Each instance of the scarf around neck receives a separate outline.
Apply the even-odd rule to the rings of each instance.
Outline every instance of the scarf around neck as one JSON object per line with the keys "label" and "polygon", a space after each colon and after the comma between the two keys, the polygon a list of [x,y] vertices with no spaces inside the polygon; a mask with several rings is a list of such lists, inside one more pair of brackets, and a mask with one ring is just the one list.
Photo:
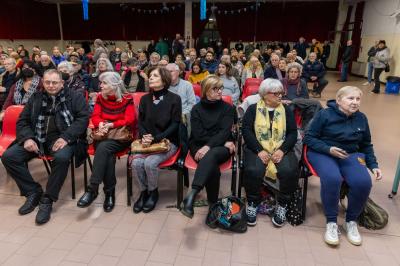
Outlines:
{"label": "scarf around neck", "polygon": [[[263,100],[261,100],[257,103],[256,110],[255,124],[254,126],[256,138],[266,152],[271,155],[280,148],[283,143],[285,139],[286,133],[286,115],[284,106],[281,104],[275,109],[272,121],[270,119],[268,108]],[[275,165],[270,159],[266,167],[265,176],[274,180],[277,178],[277,170]]]}
{"label": "scarf around neck", "polygon": [[14,95],[14,104],[19,105],[23,105],[27,103],[29,99],[35,91],[36,91],[40,81],[40,77],[36,75],[32,78],[32,79],[31,83],[29,87],[28,92],[27,90],[23,96],[22,95],[22,90],[24,90],[23,86],[24,82],[22,79],[19,79],[16,84]]}

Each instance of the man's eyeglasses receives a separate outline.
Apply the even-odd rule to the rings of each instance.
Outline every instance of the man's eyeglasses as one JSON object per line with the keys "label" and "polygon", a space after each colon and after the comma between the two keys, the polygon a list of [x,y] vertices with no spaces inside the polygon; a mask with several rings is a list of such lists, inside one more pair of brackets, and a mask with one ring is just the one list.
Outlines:
{"label": "man's eyeglasses", "polygon": [[222,86],[220,87],[218,87],[212,88],[213,91],[217,93],[217,92],[222,91],[223,91],[224,87]]}
{"label": "man's eyeglasses", "polygon": [[46,85],[50,85],[50,84],[54,86],[55,86],[60,83],[58,82],[60,81],[53,81],[45,80],[43,83]]}
{"label": "man's eyeglasses", "polygon": [[268,92],[268,94],[271,94],[277,97],[282,97],[284,93],[282,92]]}

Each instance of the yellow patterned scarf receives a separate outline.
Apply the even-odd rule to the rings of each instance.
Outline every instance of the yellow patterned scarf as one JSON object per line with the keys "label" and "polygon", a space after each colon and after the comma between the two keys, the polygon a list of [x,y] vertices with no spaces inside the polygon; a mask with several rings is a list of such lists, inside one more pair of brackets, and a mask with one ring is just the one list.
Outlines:
{"label": "yellow patterned scarf", "polygon": [[[271,155],[280,148],[285,139],[286,133],[286,118],[285,109],[282,103],[275,110],[274,115],[272,121],[272,132],[269,130],[271,125],[268,109],[265,104],[264,100],[260,100],[257,104],[256,108],[255,127],[255,132],[258,142],[262,145],[263,149]],[[277,170],[275,165],[270,159],[266,167],[265,176],[274,180],[277,178]]]}

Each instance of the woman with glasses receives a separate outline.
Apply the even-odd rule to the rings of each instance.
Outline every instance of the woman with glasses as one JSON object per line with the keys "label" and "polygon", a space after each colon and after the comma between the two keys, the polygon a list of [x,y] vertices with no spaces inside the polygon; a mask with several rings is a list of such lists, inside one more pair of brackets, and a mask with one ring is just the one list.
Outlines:
{"label": "woman with glasses", "polygon": [[40,77],[38,74],[40,70],[37,64],[30,60],[25,60],[20,73],[16,78],[17,80],[14,85],[12,85],[9,91],[7,98],[4,103],[2,110],[0,114],[0,120],[3,120],[4,113],[7,108],[12,105],[25,105],[28,101],[32,94],[38,91],[42,88],[42,82]]}
{"label": "woman with glasses", "polygon": [[244,154],[244,177],[243,181],[247,197],[247,207],[248,225],[252,226],[256,225],[256,221],[257,207],[261,200],[260,189],[263,183],[263,180],[275,182],[279,181],[279,194],[277,200],[278,204],[275,211],[272,221],[274,225],[279,227],[283,226],[286,220],[287,205],[290,198],[291,193],[295,191],[298,181],[298,164],[293,149],[297,139],[297,130],[293,112],[286,106],[282,104],[282,97],[284,93],[283,85],[279,80],[268,78],[261,83],[259,90],[259,94],[261,98],[257,103],[248,107],[243,119],[243,126],[242,130],[245,143]]}
{"label": "woman with glasses", "polygon": [[206,188],[209,206],[217,202],[219,192],[220,180],[220,172],[219,165],[227,161],[235,149],[234,144],[229,141],[231,136],[231,129],[234,122],[234,110],[232,106],[222,100],[223,81],[217,75],[209,75],[201,83],[202,90],[201,91],[202,97],[201,101],[194,106],[191,112],[191,123],[192,129],[189,144],[190,154],[198,164],[192,184],[192,189],[185,198],[182,204],[181,212],[187,217],[192,218],[194,214],[193,205],[196,196],[205,186]]}

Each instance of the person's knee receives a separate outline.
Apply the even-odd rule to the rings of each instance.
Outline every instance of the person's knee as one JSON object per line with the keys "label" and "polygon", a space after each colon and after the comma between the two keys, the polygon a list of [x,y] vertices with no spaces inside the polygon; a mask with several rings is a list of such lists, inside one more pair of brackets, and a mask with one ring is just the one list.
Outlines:
{"label": "person's knee", "polygon": [[131,162],[132,168],[136,169],[139,168],[140,168],[144,166],[144,160],[140,158],[139,158],[132,160],[132,164]]}
{"label": "person's knee", "polygon": [[95,151],[95,155],[98,154],[112,154],[108,148],[108,143],[106,141],[102,141],[96,146]]}
{"label": "person's knee", "polygon": [[147,157],[144,161],[144,167],[147,173],[148,172],[158,168],[158,162],[156,160],[152,160],[148,158]]}
{"label": "person's knee", "polygon": [[66,164],[64,163],[69,163],[72,156],[72,154],[68,152],[61,150],[57,152],[53,155],[53,161],[57,163],[61,163]]}
{"label": "person's knee", "polygon": [[334,188],[340,188],[343,181],[343,178],[340,176],[338,176],[333,173],[327,173],[325,174],[320,176],[321,180],[321,182],[325,187]]}
{"label": "person's knee", "polygon": [[357,191],[361,193],[369,192],[371,190],[372,186],[372,182],[370,176],[368,175],[362,176],[364,175],[360,175],[356,177],[358,178],[354,178],[350,181],[351,180],[346,180],[346,181],[351,189]]}
{"label": "person's knee", "polygon": [[23,158],[14,150],[16,149],[10,148],[5,151],[1,157],[1,162],[2,160],[3,164],[8,164],[13,163],[24,162]]}

